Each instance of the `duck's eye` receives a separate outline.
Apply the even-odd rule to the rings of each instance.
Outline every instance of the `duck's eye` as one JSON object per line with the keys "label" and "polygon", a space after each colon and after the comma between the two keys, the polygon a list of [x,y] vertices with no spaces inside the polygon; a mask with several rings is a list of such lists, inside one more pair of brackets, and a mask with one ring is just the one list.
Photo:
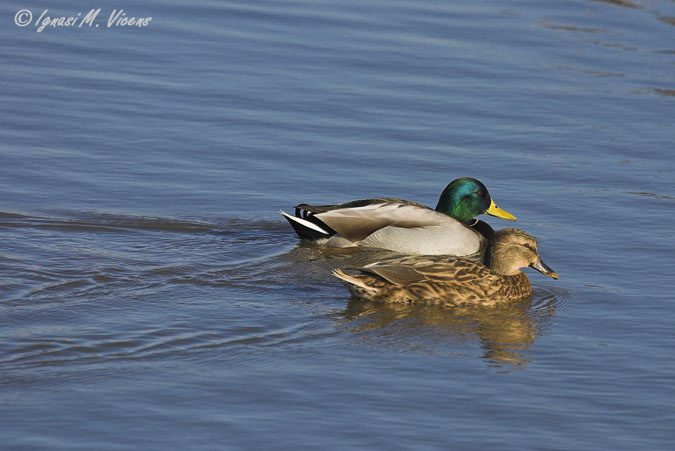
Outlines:
{"label": "duck's eye", "polygon": [[483,196],[484,192],[483,190],[479,190],[475,193],[479,196]]}
{"label": "duck's eye", "polygon": [[530,244],[529,243],[525,243],[524,246],[529,249],[534,251],[534,247]]}

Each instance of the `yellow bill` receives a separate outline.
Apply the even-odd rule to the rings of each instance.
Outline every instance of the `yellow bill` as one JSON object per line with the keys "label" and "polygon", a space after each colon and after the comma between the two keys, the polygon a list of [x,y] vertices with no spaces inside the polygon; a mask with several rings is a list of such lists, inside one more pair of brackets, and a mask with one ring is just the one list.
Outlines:
{"label": "yellow bill", "polygon": [[501,209],[495,204],[493,200],[491,200],[491,204],[486,213],[487,214],[507,220],[511,220],[515,221],[516,217],[506,211]]}

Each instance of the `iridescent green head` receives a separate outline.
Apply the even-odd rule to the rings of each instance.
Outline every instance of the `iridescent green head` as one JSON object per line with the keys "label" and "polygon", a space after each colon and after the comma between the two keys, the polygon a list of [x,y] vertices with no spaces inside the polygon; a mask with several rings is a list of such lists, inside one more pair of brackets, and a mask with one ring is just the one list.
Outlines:
{"label": "iridescent green head", "polygon": [[468,225],[476,216],[485,213],[508,220],[516,220],[514,216],[507,212],[498,208],[492,200],[490,195],[483,183],[473,178],[458,178],[450,183],[443,191],[436,207],[436,211],[446,214]]}

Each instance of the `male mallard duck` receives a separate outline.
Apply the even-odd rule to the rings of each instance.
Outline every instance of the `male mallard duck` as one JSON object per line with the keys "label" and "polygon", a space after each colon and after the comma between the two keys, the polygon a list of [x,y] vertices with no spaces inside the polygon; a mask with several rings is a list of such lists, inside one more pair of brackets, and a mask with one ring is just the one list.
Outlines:
{"label": "male mallard duck", "polygon": [[557,279],[557,274],[542,261],[538,254],[537,245],[532,237],[520,229],[509,228],[498,231],[488,247],[485,257],[488,266],[464,260],[437,256],[428,257],[410,256],[376,262],[357,269],[361,273],[355,274],[348,274],[338,269],[332,274],[342,280],[353,295],[371,301],[394,303],[414,302],[455,305],[462,304],[475,304],[490,305],[500,302],[521,298],[531,293],[531,286],[527,276],[519,269],[529,266],[552,278]]}
{"label": "male mallard duck", "polygon": [[326,240],[327,245],[333,247],[347,247],[360,246],[386,249],[407,254],[446,255],[463,256],[473,254],[481,250],[494,233],[489,224],[473,219],[479,215],[485,213],[508,220],[516,220],[514,216],[496,206],[484,184],[473,178],[459,178],[450,183],[442,192],[435,210],[421,204],[404,200],[389,198],[364,199],[335,205],[316,206],[301,204],[295,207],[295,216],[279,211],[290,223],[300,238],[316,241]]}

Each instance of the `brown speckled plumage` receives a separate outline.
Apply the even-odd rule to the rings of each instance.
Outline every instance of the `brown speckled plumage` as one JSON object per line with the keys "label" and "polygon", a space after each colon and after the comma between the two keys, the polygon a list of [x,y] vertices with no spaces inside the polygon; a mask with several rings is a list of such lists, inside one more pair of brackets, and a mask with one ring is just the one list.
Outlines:
{"label": "brown speckled plumage", "polygon": [[557,278],[557,274],[545,265],[539,257],[534,239],[521,230],[510,228],[499,231],[490,245],[487,256],[489,267],[475,262],[444,256],[410,256],[385,260],[359,268],[357,274],[349,274],[341,270],[335,270],[334,275],[342,280],[353,295],[367,300],[394,303],[417,302],[431,304],[447,304],[451,305],[468,304],[492,305],[496,303],[521,298],[531,293],[531,286],[527,276],[519,268],[530,266],[549,276]]}

